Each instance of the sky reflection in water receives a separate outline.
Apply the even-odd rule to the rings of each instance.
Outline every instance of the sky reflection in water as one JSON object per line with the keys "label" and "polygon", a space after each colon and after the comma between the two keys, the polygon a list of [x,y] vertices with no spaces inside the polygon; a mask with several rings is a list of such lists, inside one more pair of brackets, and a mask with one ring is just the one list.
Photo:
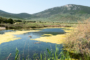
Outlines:
{"label": "sky reflection in water", "polygon": [[[44,29],[38,32],[30,32],[18,35],[14,35],[17,37],[20,37],[21,39],[16,40],[4,43],[3,42],[0,46],[0,60],[5,60],[11,52],[11,55],[9,59],[10,60],[14,60],[15,56],[15,49],[18,48],[21,58],[24,56],[25,57],[29,54],[30,58],[31,56],[32,58],[34,53],[39,53],[37,54],[42,53],[47,50],[45,49],[48,48],[54,50],[55,50],[55,45],[57,44],[47,43],[45,42],[35,43],[39,41],[31,40],[30,39],[40,38],[42,35],[46,34],[50,34],[54,35],[66,33],[64,31],[59,28],[52,28],[48,29]],[[0,31],[1,34],[3,32],[1,31]],[[31,36],[32,36],[32,38],[28,37]],[[63,47],[59,47],[60,49]],[[7,31],[6,29],[5,31]],[[24,52],[24,55],[23,54]]]}

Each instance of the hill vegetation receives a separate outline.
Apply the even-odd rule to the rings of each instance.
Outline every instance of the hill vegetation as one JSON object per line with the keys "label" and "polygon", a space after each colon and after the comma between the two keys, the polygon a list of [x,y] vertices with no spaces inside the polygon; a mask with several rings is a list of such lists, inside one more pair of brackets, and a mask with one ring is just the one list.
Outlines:
{"label": "hill vegetation", "polygon": [[10,13],[0,10],[0,16],[3,17],[12,18],[23,19],[27,18],[31,16],[30,14],[24,13],[16,14]]}
{"label": "hill vegetation", "polygon": [[25,13],[16,14],[5,12],[1,10],[0,11],[0,16],[9,18],[13,18],[25,20],[36,21],[48,21],[59,22],[63,22],[61,23],[66,22],[70,22],[68,23],[73,22],[82,21],[88,18],[89,18],[90,14],[90,7],[78,5],[72,4],[67,4],[69,5],[59,6],[61,7],[56,7],[45,10],[44,11],[33,14],[29,14]]}

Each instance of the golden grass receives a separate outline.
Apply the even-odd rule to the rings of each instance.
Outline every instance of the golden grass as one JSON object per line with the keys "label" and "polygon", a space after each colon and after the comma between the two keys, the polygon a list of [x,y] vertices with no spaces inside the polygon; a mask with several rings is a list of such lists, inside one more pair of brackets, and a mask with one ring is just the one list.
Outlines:
{"label": "golden grass", "polygon": [[73,51],[73,53],[77,53],[84,54],[90,56],[90,22],[87,20],[83,22],[86,24],[78,24],[77,29],[77,31],[73,33],[69,36],[67,38],[65,43],[64,41],[64,47],[68,49],[66,50]]}
{"label": "golden grass", "polygon": [[0,44],[6,42],[13,41],[21,38],[15,36],[13,35],[21,34],[29,32],[35,32],[39,30],[32,30],[30,31],[19,31],[11,32],[7,32],[4,34],[0,34]]}

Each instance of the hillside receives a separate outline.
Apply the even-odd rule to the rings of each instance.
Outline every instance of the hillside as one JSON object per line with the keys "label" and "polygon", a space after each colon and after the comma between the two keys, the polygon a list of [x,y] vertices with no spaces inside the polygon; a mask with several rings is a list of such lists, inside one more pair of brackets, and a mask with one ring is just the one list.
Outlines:
{"label": "hillside", "polygon": [[[69,5],[66,5],[58,7],[51,8],[41,12],[40,12],[32,15],[36,16],[32,19],[31,20],[37,20],[44,21],[42,20],[47,21],[54,21],[58,22],[56,21],[65,22],[75,22],[84,20],[90,17],[90,7],[78,5],[71,4],[67,4]],[[37,19],[35,19],[35,18],[36,18]]]}
{"label": "hillside", "polygon": [[28,18],[32,15],[25,13],[15,14],[6,12],[1,10],[0,11],[0,16],[10,18],[23,18],[21,19],[26,18]]}
{"label": "hillside", "polygon": [[58,22],[56,21],[65,22],[75,22],[84,20],[90,17],[90,7],[79,5],[71,4],[67,4],[69,5],[59,6],[61,7],[56,7],[45,10],[44,11],[33,14],[22,13],[18,14],[14,14],[5,12],[1,10],[0,11],[0,16],[6,17],[17,18],[21,18],[25,20],[29,20],[40,21],[53,21]]}
{"label": "hillside", "polygon": [[52,15],[59,14],[63,14],[61,13],[65,14],[68,13],[72,15],[73,14],[90,14],[90,7],[78,5],[70,4],[66,5],[63,5],[65,6],[51,8],[41,12],[34,14],[35,16],[40,17],[50,17]]}

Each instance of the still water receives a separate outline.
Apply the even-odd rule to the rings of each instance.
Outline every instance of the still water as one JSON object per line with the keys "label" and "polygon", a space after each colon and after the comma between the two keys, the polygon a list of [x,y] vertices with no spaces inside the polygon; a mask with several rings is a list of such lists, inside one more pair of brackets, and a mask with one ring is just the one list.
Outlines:
{"label": "still water", "polygon": [[[38,32],[30,32],[18,35],[14,35],[17,37],[20,37],[21,39],[16,40],[8,42],[2,43],[0,46],[0,60],[6,60],[10,53],[11,53],[11,55],[8,60],[14,60],[15,58],[16,47],[17,48],[18,48],[20,56],[22,59],[23,57],[26,58],[28,54],[30,58],[33,59],[33,55],[36,53],[38,55],[41,53],[47,52],[46,51],[47,48],[53,51],[55,50],[55,48],[56,44],[52,43],[42,42],[33,40],[29,40],[32,39],[39,38],[44,34],[53,34],[51,35],[64,34],[65,33],[62,29],[58,28],[46,28],[48,29],[43,29]],[[4,34],[4,33],[12,31],[13,30],[2,30],[4,31],[0,31],[0,34]],[[62,47],[63,46],[59,45],[60,47],[58,48],[62,49]],[[32,36],[32,38],[28,37],[31,36]],[[37,43],[38,42],[40,43]]]}

